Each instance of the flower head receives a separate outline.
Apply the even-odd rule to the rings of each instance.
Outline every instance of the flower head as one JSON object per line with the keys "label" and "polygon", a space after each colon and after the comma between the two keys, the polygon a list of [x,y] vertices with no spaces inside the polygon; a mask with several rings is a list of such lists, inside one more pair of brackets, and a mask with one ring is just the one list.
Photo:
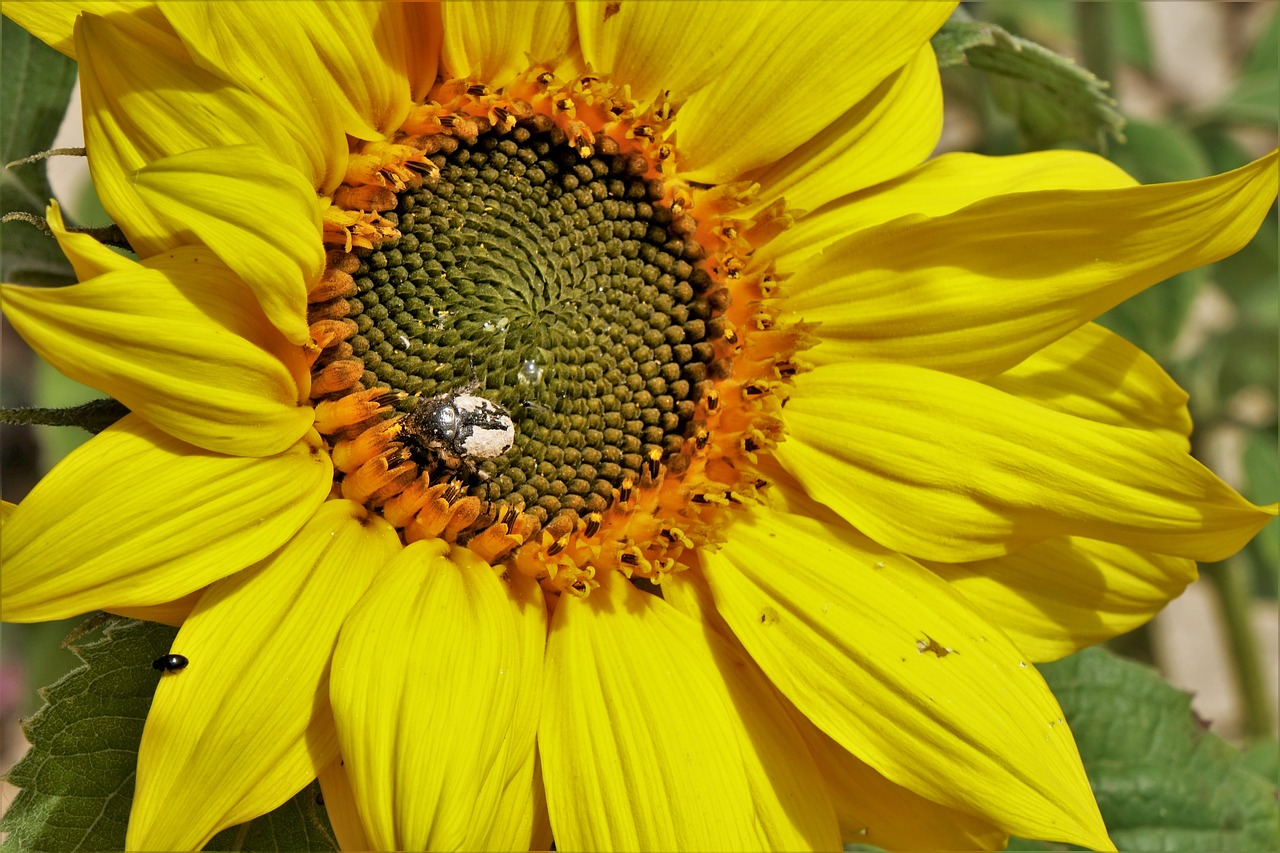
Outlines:
{"label": "flower head", "polygon": [[80,61],[88,148],[99,194],[139,256],[124,259],[49,217],[82,283],[54,291],[5,286],[5,310],[18,330],[57,368],[124,401],[132,413],[62,462],[6,520],[4,618],[43,621],[99,608],[182,625],[173,649],[190,663],[161,681],[143,738],[129,844],[140,849],[198,849],[217,831],[269,811],[318,776],[339,840],[350,849],[557,849],[834,848],[854,839],[896,849],[1000,847],[1007,833],[1110,846],[1066,723],[1031,662],[1051,659],[1140,624],[1195,576],[1194,561],[1233,553],[1276,512],[1249,504],[1188,456],[1185,396],[1147,356],[1090,320],[1150,283],[1233,252],[1253,233],[1276,193],[1275,157],[1206,181],[1143,188],[1098,157],[1067,151],[1000,159],[951,154],[928,162],[942,116],[931,37],[952,3],[668,4],[627,2],[493,4],[6,4],[5,13]]}

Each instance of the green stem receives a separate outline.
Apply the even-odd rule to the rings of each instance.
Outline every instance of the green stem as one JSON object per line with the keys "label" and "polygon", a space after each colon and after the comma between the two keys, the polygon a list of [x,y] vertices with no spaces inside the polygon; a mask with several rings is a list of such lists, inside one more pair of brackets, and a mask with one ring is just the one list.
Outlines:
{"label": "green stem", "polygon": [[1250,614],[1252,599],[1249,565],[1243,553],[1218,565],[1215,570],[1206,573],[1218,590],[1222,615],[1227,628],[1229,646],[1237,677],[1239,696],[1243,706],[1245,735],[1253,739],[1271,735],[1271,700],[1262,669],[1262,662],[1253,636]]}
{"label": "green stem", "polygon": [[1114,86],[1113,17],[1114,13],[1110,2],[1092,2],[1087,1],[1071,3],[1075,13],[1082,65],[1099,78],[1113,84],[1112,97],[1115,97]]}

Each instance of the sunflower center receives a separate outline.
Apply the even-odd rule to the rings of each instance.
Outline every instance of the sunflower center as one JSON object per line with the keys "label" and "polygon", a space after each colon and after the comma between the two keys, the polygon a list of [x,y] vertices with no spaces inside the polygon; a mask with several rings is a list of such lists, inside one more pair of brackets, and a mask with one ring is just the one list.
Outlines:
{"label": "sunflower center", "polygon": [[557,592],[587,593],[598,571],[613,570],[655,582],[687,565],[692,547],[716,541],[722,513],[763,486],[755,459],[781,437],[780,409],[804,330],[774,328],[768,272],[748,272],[752,243],[773,233],[785,219],[770,209],[736,221],[740,189],[694,185],[679,178],[679,153],[664,140],[675,111],[660,101],[643,107],[595,76],[564,81],[536,68],[499,92],[465,80],[440,84],[390,140],[354,144],[346,176],[324,215],[329,269],[309,295],[316,427],[329,442],[336,473],[334,493],[376,508],[410,540],[439,537],[469,547],[490,563],[532,575]]}
{"label": "sunflower center", "polygon": [[[461,393],[487,398],[508,412],[515,428],[514,447],[496,457],[461,460],[475,469],[465,479],[469,493],[489,503],[519,503],[544,526],[562,512],[585,517],[606,511],[625,482],[642,483],[654,459],[678,471],[689,467],[681,449],[715,367],[716,300],[710,276],[697,265],[706,253],[692,237],[694,223],[664,202],[662,183],[646,177],[647,161],[639,154],[596,153],[583,157],[550,132],[519,124],[510,130],[492,129],[465,143],[452,138],[436,156],[438,175],[399,195],[395,212],[384,214],[401,234],[361,260],[351,316],[359,330],[349,341],[366,368],[363,385],[392,387],[412,395],[401,406],[408,413],[419,399]],[[413,440],[409,447],[417,464],[439,476],[459,471],[458,460]]]}

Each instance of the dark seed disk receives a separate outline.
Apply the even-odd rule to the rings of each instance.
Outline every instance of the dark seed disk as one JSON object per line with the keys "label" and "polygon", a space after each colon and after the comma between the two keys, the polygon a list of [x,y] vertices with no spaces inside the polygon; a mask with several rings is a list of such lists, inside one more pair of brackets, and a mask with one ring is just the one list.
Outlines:
{"label": "dark seed disk", "polygon": [[678,220],[661,200],[661,187],[645,175],[644,158],[609,153],[583,158],[548,133],[520,125],[508,132],[490,131],[433,157],[441,174],[418,190],[402,194],[393,218],[404,236],[363,258],[351,307],[359,332],[350,344],[366,366],[364,381],[427,397],[479,383],[475,393],[502,404],[518,426],[515,445],[505,456],[481,462],[470,492],[489,501],[520,501],[543,522],[566,510],[582,515],[604,510],[626,478],[639,483],[654,452],[668,465],[688,465],[678,457],[698,401],[709,386],[714,352],[707,331],[723,307],[700,263],[705,251],[691,239],[689,218]]}

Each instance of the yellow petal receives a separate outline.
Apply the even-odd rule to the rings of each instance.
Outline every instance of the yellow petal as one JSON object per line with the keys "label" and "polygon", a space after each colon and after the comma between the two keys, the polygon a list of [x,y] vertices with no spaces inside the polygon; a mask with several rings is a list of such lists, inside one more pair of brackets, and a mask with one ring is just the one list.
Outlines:
{"label": "yellow petal", "polygon": [[160,217],[139,200],[132,184],[136,171],[151,162],[188,151],[229,145],[258,144],[280,162],[297,166],[311,162],[292,129],[268,103],[223,78],[195,66],[176,36],[157,31],[158,43],[144,42],[132,28],[114,26],[115,19],[83,15],[76,26],[76,51],[79,58],[86,145],[95,189],[108,213],[126,234],[132,247],[144,258],[175,247],[183,224]]}
{"label": "yellow petal", "polygon": [[612,3],[596,0],[574,3],[583,58],[594,71],[630,87],[631,95],[644,105],[663,95],[679,105],[741,60],[750,33],[773,13],[773,7],[764,3],[740,3],[733,0],[707,0],[698,3],[666,2]]}
{"label": "yellow petal", "polygon": [[399,30],[406,34],[404,63],[406,76],[410,86],[410,100],[414,103],[424,103],[437,78],[443,37],[442,13],[439,3],[404,3],[396,5],[395,10],[404,17]]}
{"label": "yellow petal", "polygon": [[[150,163],[135,176],[134,185],[141,199],[166,220],[181,224],[170,231],[182,243],[204,243],[252,289],[267,316],[289,341],[299,346],[309,342],[305,296],[325,268],[319,207],[312,187],[296,169],[271,159],[265,151],[254,146],[238,146],[189,152]],[[263,211],[269,211],[269,220],[263,221]]]}
{"label": "yellow petal", "polygon": [[132,607],[126,606],[115,606],[111,612],[129,618],[181,627],[198,603],[205,590],[201,588],[173,601],[157,604]]}
{"label": "yellow petal", "polygon": [[51,200],[47,209],[47,222],[65,256],[71,264],[78,280],[83,281],[110,272],[135,269],[136,265],[132,258],[109,248],[87,233],[70,232],[66,228],[60,207],[56,200]]}
{"label": "yellow petal", "polygon": [[846,526],[772,508],[749,507],[737,517],[721,550],[701,556],[717,607],[750,654],[779,689],[820,729],[889,779],[933,801],[983,817],[1008,832],[1108,849],[1110,845],[1071,735],[1048,686],[999,630],[978,616],[965,600],[938,578],[909,559],[872,543]]}
{"label": "yellow petal", "polygon": [[[778,698],[813,759],[835,811],[844,844],[865,843],[887,850],[1003,850],[1008,835],[982,820],[931,801],[885,778],[824,734],[773,688],[764,688]],[[702,572],[684,571],[663,579],[663,599],[689,617],[702,622],[737,649],[736,667],[757,677],[764,677],[755,663],[746,657],[735,635],[716,610],[714,598]],[[771,476],[787,478],[786,472],[770,472]],[[815,506],[801,498],[802,505]]]}
{"label": "yellow petal", "polygon": [[544,781],[539,757],[535,755],[534,782],[534,819],[529,850],[534,851],[549,850],[554,842],[549,815],[547,810]]}
{"label": "yellow petal", "polygon": [[513,571],[504,581],[515,618],[519,646],[522,656],[521,671],[524,675],[515,704],[517,711],[508,726],[503,756],[493,765],[504,769],[494,815],[480,837],[479,850],[545,850],[551,843],[536,743],[538,716],[543,678],[547,630],[547,607],[540,586],[534,581]]}
{"label": "yellow petal", "polygon": [[1239,549],[1276,513],[1276,507],[1255,508],[1195,460],[1156,433],[1101,424],[1053,411],[966,379],[907,365],[828,365],[796,377],[796,389],[783,414],[789,435],[775,453],[780,462],[814,496],[879,543],[913,555],[944,562],[961,562],[998,556],[1056,536],[1081,535],[1140,549],[1205,560],[1222,560]]}
{"label": "yellow petal", "polygon": [[[364,0],[322,0],[311,7],[315,12],[299,18],[322,61],[329,69],[335,85],[342,88],[360,116],[365,117],[379,134],[389,137],[406,117],[411,106],[409,69],[413,67],[421,72],[419,51],[434,51],[440,37],[438,33],[408,29],[410,25],[421,23],[425,16],[403,12],[401,3],[371,3]],[[292,10],[292,0],[283,6]]]}
{"label": "yellow petal", "polygon": [[50,46],[71,57],[76,58],[73,36],[75,20],[82,11],[108,18],[115,24],[143,32],[149,27],[157,27],[163,31],[168,29],[151,0],[132,2],[125,0],[83,0],[74,3],[63,0],[6,0],[3,9],[4,15]]}
{"label": "yellow petal", "polygon": [[331,487],[332,465],[320,439],[314,432],[281,454],[263,458],[246,458],[209,453],[179,442],[132,413],[75,450],[38,483],[6,523],[0,554],[4,569],[2,604],[4,621],[31,622],[64,618],[93,610],[168,603],[265,557],[291,537],[313,513]]}
{"label": "yellow petal", "polygon": [[657,597],[640,592],[614,573],[607,573],[588,599],[562,598],[557,608],[548,645],[548,677],[539,740],[550,815],[558,850],[708,850],[835,849],[839,844],[834,816],[803,743],[764,681],[751,673],[740,651]]}
{"label": "yellow petal", "polygon": [[935,147],[942,128],[942,92],[936,58],[930,45],[925,44],[901,70],[895,72],[852,109],[784,159],[744,176],[761,184],[760,196],[765,202],[784,196],[790,209],[815,210],[837,198],[893,178],[921,162]]}
{"label": "yellow petal", "polygon": [[447,2],[442,7],[444,33],[441,62],[446,79],[477,77],[492,86],[501,86],[531,66],[544,65],[554,67],[571,47],[574,35],[572,6],[563,0],[519,0],[519,2]]}
{"label": "yellow petal", "polygon": [[321,788],[325,808],[340,849],[344,851],[367,851],[375,849],[368,838],[360,821],[357,804],[346,771],[344,762],[340,759],[320,770],[317,778]]}
{"label": "yellow petal", "polygon": [[[781,159],[842,115],[913,58],[952,11],[953,2],[888,3],[874,1],[833,3],[781,2],[749,15],[738,5],[731,14],[745,36],[741,42],[761,61],[736,61],[728,65],[681,107],[676,120],[678,146],[687,159],[688,179],[717,183]],[[678,15],[669,26],[679,27]]]}
{"label": "yellow petal", "polygon": [[1145,352],[1100,325],[1089,323],[1044,348],[1008,370],[988,380],[986,384],[1005,392],[1060,412],[1107,424],[1139,428],[1157,433],[1182,450],[1188,450],[1192,424],[1187,407],[1187,393]]}
{"label": "yellow petal", "polygon": [[199,65],[234,80],[240,87],[277,108],[297,133],[313,133],[328,152],[328,174],[315,185],[327,191],[335,188],[345,168],[347,148],[343,133],[361,139],[381,138],[402,122],[410,105],[406,65],[410,54],[426,47],[430,55],[413,59],[430,65],[433,78],[435,58],[431,45],[439,36],[417,26],[432,19],[407,12],[400,3],[313,2],[309,0],[278,2],[242,2],[196,4],[166,1],[159,5]]}
{"label": "yellow petal", "polygon": [[843,236],[908,215],[944,216],[979,201],[1015,193],[1051,190],[1115,189],[1135,186],[1136,182],[1117,166],[1099,156],[1081,151],[1037,151],[1032,153],[998,157],[959,152],[941,155],[894,179],[841,199],[839,203],[805,218],[764,247],[763,256],[776,261],[781,272],[790,272]]}
{"label": "yellow petal", "polygon": [[64,374],[107,393],[173,436],[207,450],[247,456],[268,456],[291,446],[308,431],[314,418],[299,382],[307,375],[302,349],[290,346],[266,321],[248,289],[205,249],[186,248],[144,264],[130,262],[131,270],[109,273],[81,284],[60,288],[30,288],[11,285],[0,286],[7,318],[39,354]]}
{"label": "yellow petal", "polygon": [[1076,537],[1050,539],[1003,557],[960,564],[926,563],[928,567],[947,580],[995,624],[1000,624],[1029,659],[1038,662],[1055,660],[1134,629],[1150,620],[1198,576],[1194,560],[1133,550],[1122,546]]}
{"label": "yellow petal", "polygon": [[545,639],[545,606],[537,583],[515,572],[505,581],[471,552],[435,540],[412,543],[391,563],[344,625],[334,658],[331,697],[346,769],[369,841],[379,850],[469,849],[528,849],[532,828],[532,768]]}
{"label": "yellow petal", "polygon": [[400,540],[390,524],[349,500],[326,502],[288,544],[258,564],[213,584],[175,638],[171,650],[188,658],[187,668],[162,677],[144,727],[127,844],[131,850],[199,850],[218,831],[263,815],[282,804],[337,759],[337,742],[327,705],[330,661],[342,622],[383,567],[400,549]]}
{"label": "yellow petal", "polygon": [[981,378],[999,373],[1144,288],[1174,274],[1230,255],[1250,240],[1277,195],[1277,154],[1233,172],[1197,181],[1109,190],[1021,193],[994,198],[935,219],[918,216],[902,218],[860,232],[833,245],[794,273],[783,303],[783,321],[820,321],[820,345],[804,354],[813,363],[872,360],[909,363]]}
{"label": "yellow petal", "polygon": [[[306,0],[292,0],[287,4],[240,1],[233,3],[162,2],[158,5],[198,67],[231,80],[277,111],[284,126],[292,129],[300,147],[306,151],[307,184],[326,194],[338,185],[346,169],[348,148],[346,134],[370,139],[376,132],[343,93],[307,37],[304,19],[321,18],[320,10]],[[369,55],[372,45],[359,45],[363,55]],[[255,210],[272,210],[271,203],[264,203]]]}
{"label": "yellow petal", "polygon": [[1005,849],[1008,834],[985,820],[931,801],[908,789],[892,782],[844,749],[801,715],[794,711],[797,726],[822,774],[839,818],[843,842],[870,845],[888,851],[955,851],[1000,850]]}

